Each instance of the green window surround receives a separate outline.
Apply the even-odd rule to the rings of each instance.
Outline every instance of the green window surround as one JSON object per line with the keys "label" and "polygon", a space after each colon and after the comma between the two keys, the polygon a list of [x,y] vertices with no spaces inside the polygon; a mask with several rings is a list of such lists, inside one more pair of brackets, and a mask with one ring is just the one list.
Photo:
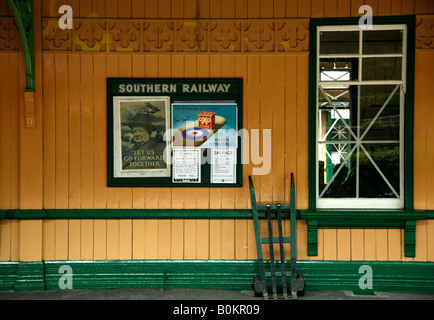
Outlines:
{"label": "green window surround", "polygon": [[[300,217],[308,221],[308,255],[313,256],[318,255],[318,229],[325,228],[396,228],[405,230],[405,237],[404,244],[406,257],[415,257],[415,232],[416,220],[427,218],[425,213],[415,212],[413,202],[413,169],[414,83],[415,16],[402,16],[400,17],[373,17],[373,25],[385,30],[390,26],[405,25],[406,35],[400,37],[405,45],[396,51],[386,51],[386,59],[392,57],[397,60],[406,59],[402,65],[402,81],[404,88],[399,99],[399,88],[396,84],[393,90],[386,89],[389,99],[383,105],[383,111],[389,101],[393,101],[393,93],[398,96],[394,104],[399,106],[401,100],[404,107],[399,113],[400,121],[400,146],[404,146],[399,163],[401,169],[400,182],[387,184],[394,193],[390,197],[400,198],[399,206],[395,206],[379,208],[365,209],[362,202],[358,208],[352,207],[351,200],[346,202],[348,206],[340,208],[329,208],[323,205],[319,205],[318,200],[327,193],[317,185],[320,180],[317,176],[320,172],[317,167],[317,125],[317,105],[321,102],[318,98],[323,98],[322,105],[327,106],[331,109],[330,114],[339,112],[339,108],[348,108],[348,104],[353,104],[354,109],[349,109],[350,114],[360,109],[360,97],[366,88],[377,85],[374,79],[369,79],[368,84],[363,87],[361,79],[365,77],[367,73],[360,64],[367,62],[370,57],[365,55],[384,51],[370,51],[373,47],[382,45],[381,34],[370,40],[377,43],[371,43],[362,49],[357,48],[357,43],[365,43],[358,29],[359,18],[310,19],[309,103],[309,209],[300,212]],[[349,147],[338,151],[348,153],[341,167],[355,165],[356,161],[350,162],[350,149],[352,145],[348,143],[348,135],[352,134],[355,140],[352,144],[357,146],[363,139],[359,113],[357,117],[358,124],[354,125],[349,115],[343,116],[339,114],[340,119],[321,119],[330,132],[333,125],[347,126],[347,137],[338,135],[333,136],[337,142],[332,139],[325,141],[324,153],[328,153],[330,159],[332,159],[330,145],[338,143]],[[330,70],[335,71],[335,75],[348,77],[340,80],[343,85],[339,84],[342,88],[331,88],[337,92],[335,97],[331,94],[326,94],[324,88],[317,96],[318,82],[323,84],[329,79],[317,78],[317,71],[320,66],[322,70]],[[330,31],[329,36],[338,40],[340,46],[326,41],[320,43],[317,30],[325,30]],[[342,202],[342,198],[332,196],[321,203],[332,204],[334,199]],[[327,59],[327,53],[339,51],[333,59]],[[357,180],[355,201],[359,195],[359,180]],[[345,31],[345,37],[334,31],[334,27],[340,31]],[[375,68],[375,65],[370,65],[366,63],[363,67]],[[317,48],[325,43],[328,47],[323,46],[319,52]],[[369,152],[361,146],[369,159]],[[340,100],[330,101],[339,95]],[[340,93],[347,89],[347,96]],[[332,183],[332,179],[326,181],[326,185]],[[393,114],[388,113],[387,117],[392,118]],[[318,59],[317,50],[322,58]],[[330,175],[331,170],[324,170]],[[324,191],[317,193],[317,188]],[[378,137],[371,136],[372,141]],[[327,86],[319,84],[322,88]],[[322,65],[317,65],[320,60]],[[339,101],[339,105],[333,101]]]}

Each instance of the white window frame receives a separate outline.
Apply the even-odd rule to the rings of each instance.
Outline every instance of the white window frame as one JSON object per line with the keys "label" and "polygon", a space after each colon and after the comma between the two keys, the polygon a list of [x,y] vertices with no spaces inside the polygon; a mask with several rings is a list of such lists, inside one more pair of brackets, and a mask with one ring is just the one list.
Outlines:
{"label": "white window frame", "polygon": [[[366,30],[360,29],[358,25],[320,26],[316,29],[317,34],[316,71],[316,120],[315,147],[318,151],[319,143],[319,139],[318,132],[319,128],[318,119],[319,112],[318,103],[319,100],[318,89],[322,86],[338,83],[340,85],[394,85],[399,86],[400,96],[400,121],[399,144],[400,157],[399,169],[400,175],[399,198],[321,198],[319,192],[319,151],[316,152],[315,184],[316,206],[319,209],[342,209],[346,208],[363,209],[403,209],[404,207],[404,137],[404,111],[406,84],[407,25],[403,24],[394,24],[392,25],[373,25],[373,29]],[[391,54],[363,54],[363,33],[368,32],[374,30],[402,30],[403,34],[402,39],[402,52]],[[371,57],[402,57],[402,73],[401,80],[362,80],[362,70],[363,58],[368,58]],[[359,52],[356,54],[320,54],[320,36],[322,31],[359,31]],[[358,79],[353,81],[320,81],[320,62],[322,58],[357,58],[359,62],[358,65]],[[360,139],[359,144],[353,151],[358,151],[363,144],[367,142]],[[356,136],[360,138],[359,130],[360,126],[358,125]],[[360,107],[358,98],[358,104],[357,109],[359,113]],[[350,141],[350,145],[358,142],[356,141]],[[351,155],[351,148],[348,157]]]}

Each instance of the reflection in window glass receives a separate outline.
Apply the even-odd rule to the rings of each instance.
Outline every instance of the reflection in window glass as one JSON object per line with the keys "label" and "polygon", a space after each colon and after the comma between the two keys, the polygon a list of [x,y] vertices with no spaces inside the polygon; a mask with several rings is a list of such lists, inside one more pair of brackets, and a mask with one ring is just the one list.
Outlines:
{"label": "reflection in window glass", "polygon": [[357,54],[359,49],[359,31],[324,31],[320,33],[320,54]]}
{"label": "reflection in window glass", "polygon": [[376,57],[374,58],[364,58],[362,66],[362,80],[402,80],[402,57]]}
{"label": "reflection in window glass", "polygon": [[402,30],[369,30],[367,31],[363,31],[363,54],[377,54],[398,53],[402,53],[402,40],[403,34]]}

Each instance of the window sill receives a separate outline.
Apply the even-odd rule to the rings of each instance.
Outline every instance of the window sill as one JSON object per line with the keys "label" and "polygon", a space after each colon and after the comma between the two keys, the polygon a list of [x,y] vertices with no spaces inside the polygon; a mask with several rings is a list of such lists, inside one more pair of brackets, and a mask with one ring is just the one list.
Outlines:
{"label": "window sill", "polygon": [[400,229],[404,229],[404,249],[406,257],[415,257],[416,227],[416,220],[425,220],[433,217],[433,213],[425,211],[383,210],[360,210],[341,209],[337,210],[310,210],[300,211],[300,218],[307,221],[308,235],[308,256],[318,256],[318,229],[336,228],[337,229],[363,229],[368,228]]}

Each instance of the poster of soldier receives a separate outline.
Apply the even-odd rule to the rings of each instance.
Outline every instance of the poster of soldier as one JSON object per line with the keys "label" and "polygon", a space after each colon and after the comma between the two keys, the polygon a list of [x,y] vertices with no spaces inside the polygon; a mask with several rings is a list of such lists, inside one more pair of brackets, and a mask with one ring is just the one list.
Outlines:
{"label": "poster of soldier", "polygon": [[113,127],[114,177],[170,177],[170,163],[167,161],[170,150],[170,142],[163,139],[164,133],[169,129],[170,121],[170,98],[162,96],[145,97],[143,96],[115,96],[113,99]]}

